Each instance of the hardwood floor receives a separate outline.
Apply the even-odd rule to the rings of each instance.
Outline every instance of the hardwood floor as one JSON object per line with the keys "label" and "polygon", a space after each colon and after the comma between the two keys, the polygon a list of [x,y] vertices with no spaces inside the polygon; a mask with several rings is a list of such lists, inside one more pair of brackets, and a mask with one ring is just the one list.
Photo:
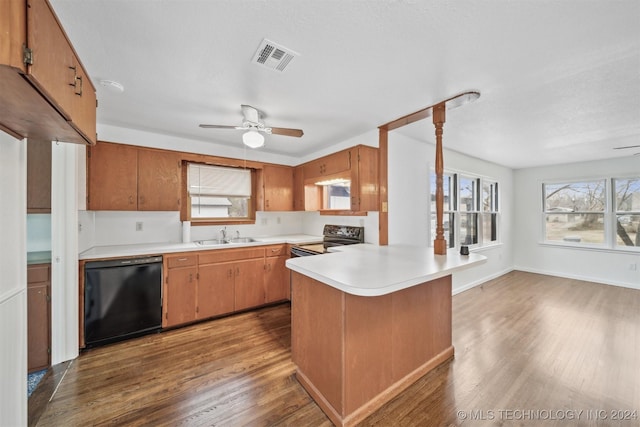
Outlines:
{"label": "hardwood floor", "polygon": [[[640,426],[640,291],[521,272],[513,272],[453,297],[453,335],[456,358],[421,378],[407,390],[365,420],[363,426],[533,425]],[[42,426],[129,425],[167,425],[224,426],[257,425],[328,426],[332,424],[296,381],[290,355],[290,306],[283,304],[87,351],[69,365],[52,400],[42,407],[38,422],[30,411],[30,424]],[[39,386],[30,399],[30,407],[40,393],[50,395],[52,387]],[[50,374],[42,383],[54,380]]]}

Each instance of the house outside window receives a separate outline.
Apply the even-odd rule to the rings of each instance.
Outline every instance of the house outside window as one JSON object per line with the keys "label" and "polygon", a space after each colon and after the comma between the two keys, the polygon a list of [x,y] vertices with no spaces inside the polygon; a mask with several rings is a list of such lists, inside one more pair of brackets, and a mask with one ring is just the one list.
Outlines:
{"label": "house outside window", "polygon": [[562,245],[592,247],[637,251],[640,246],[640,177],[629,178],[608,178],[569,182],[560,182],[542,183],[543,206],[543,233],[545,243]]}
{"label": "house outside window", "polygon": [[570,182],[544,184],[543,191],[545,223],[545,240],[551,242],[561,242],[580,243],[596,245],[601,245],[605,243],[605,212],[607,205],[606,180],[594,180],[592,181]]}
{"label": "house outside window", "polygon": [[245,220],[249,219],[251,195],[251,170],[238,168],[214,166],[202,164],[189,163],[187,174],[187,188],[190,205],[190,220]]}
{"label": "house outside window", "polygon": [[[445,232],[445,239],[449,248],[453,248],[458,245],[481,246],[499,243],[498,229],[499,221],[498,196],[498,185],[497,181],[461,173],[444,172],[443,177],[444,201],[444,211],[443,220]],[[433,170],[430,175],[431,225],[430,245],[432,245],[436,234],[436,206],[435,202],[436,180]]]}

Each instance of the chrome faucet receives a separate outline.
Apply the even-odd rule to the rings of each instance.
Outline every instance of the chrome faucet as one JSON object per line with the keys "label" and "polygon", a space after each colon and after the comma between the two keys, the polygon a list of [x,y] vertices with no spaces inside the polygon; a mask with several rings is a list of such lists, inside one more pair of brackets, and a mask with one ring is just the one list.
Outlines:
{"label": "chrome faucet", "polygon": [[226,241],[226,227],[224,227],[224,228],[220,230],[220,233],[222,237],[222,241]]}

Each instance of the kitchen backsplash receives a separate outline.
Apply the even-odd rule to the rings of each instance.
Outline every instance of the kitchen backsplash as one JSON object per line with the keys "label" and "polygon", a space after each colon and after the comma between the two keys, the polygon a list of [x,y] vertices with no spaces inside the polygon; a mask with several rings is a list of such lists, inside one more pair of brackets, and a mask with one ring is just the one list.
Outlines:
{"label": "kitchen backsplash", "polygon": [[51,251],[51,214],[27,214],[27,252]]}
{"label": "kitchen backsplash", "polygon": [[[102,246],[170,242],[182,242],[182,225],[177,212],[79,211],[78,219],[79,223],[78,244],[79,253],[95,246]],[[261,212],[256,212],[256,223],[244,225],[226,225],[227,236],[236,236],[236,229],[242,236],[253,237],[277,235],[297,234],[322,235],[323,224],[365,225],[365,241],[371,243],[378,243],[378,212],[371,212],[366,216],[322,216],[315,212]],[[192,241],[219,237],[220,230],[226,226],[192,226],[190,231]]]}

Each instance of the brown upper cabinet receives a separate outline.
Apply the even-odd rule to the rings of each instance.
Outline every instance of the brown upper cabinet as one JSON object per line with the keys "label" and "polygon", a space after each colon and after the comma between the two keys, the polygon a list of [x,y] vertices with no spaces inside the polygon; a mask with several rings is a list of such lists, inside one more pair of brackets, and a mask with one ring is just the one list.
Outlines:
{"label": "brown upper cabinet", "polygon": [[[296,167],[294,173],[294,197],[296,210],[316,211],[318,210],[333,214],[361,214],[362,212],[378,210],[378,149],[371,146],[359,145],[350,148]],[[330,209],[327,202],[328,196],[326,187],[317,183],[331,179],[338,179],[350,181],[350,196],[349,209]]]}
{"label": "brown upper cabinet", "polygon": [[44,0],[2,0],[0,4],[0,96],[0,128],[15,137],[89,144],[96,144],[96,93],[93,85],[48,1]]}
{"label": "brown upper cabinet", "polygon": [[123,144],[110,143],[99,141],[96,146],[87,148],[87,210],[113,210],[180,211],[180,187],[181,165],[180,154],[172,151],[142,148]]}
{"label": "brown upper cabinet", "polygon": [[351,149],[346,149],[304,164],[303,167],[303,171],[305,179],[321,178],[329,175],[333,175],[342,172],[347,171],[351,169]]}
{"label": "brown upper cabinet", "polygon": [[51,213],[51,186],[52,154],[52,143],[49,141],[39,141],[31,138],[27,143],[27,213]]}
{"label": "brown upper cabinet", "polygon": [[270,165],[265,164],[263,168],[263,211],[292,211],[294,206],[293,191],[293,168],[288,166]]}

